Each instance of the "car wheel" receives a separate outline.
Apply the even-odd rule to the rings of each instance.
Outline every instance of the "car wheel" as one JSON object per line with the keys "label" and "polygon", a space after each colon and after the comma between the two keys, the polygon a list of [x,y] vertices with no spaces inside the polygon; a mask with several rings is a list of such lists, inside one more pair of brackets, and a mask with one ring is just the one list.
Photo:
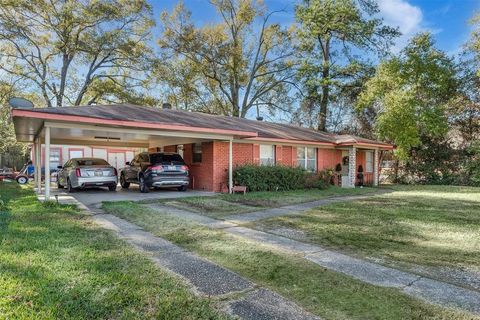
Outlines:
{"label": "car wheel", "polygon": [[179,191],[186,191],[187,189],[187,187],[185,186],[181,186],[176,189]]}
{"label": "car wheel", "polygon": [[22,176],[16,178],[17,183],[22,184],[22,185],[28,183],[28,177]]}
{"label": "car wheel", "polygon": [[143,176],[140,176],[139,179],[139,188],[141,193],[148,193],[149,191],[149,189]]}
{"label": "car wheel", "polygon": [[112,186],[108,186],[109,191],[113,191],[111,192],[116,191],[117,186],[115,185],[110,185]]}
{"label": "car wheel", "polygon": [[67,191],[68,193],[72,193],[76,190],[72,187],[70,180],[67,180]]}
{"label": "car wheel", "polygon": [[123,173],[120,177],[120,183],[122,188],[124,189],[128,189],[130,185],[130,183],[126,181],[125,176]]}

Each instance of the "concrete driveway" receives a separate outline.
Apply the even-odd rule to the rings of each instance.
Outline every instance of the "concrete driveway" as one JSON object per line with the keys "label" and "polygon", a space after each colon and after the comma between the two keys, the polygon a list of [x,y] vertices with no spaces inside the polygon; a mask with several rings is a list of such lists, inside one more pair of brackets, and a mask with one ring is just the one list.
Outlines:
{"label": "concrete driveway", "polygon": [[123,189],[119,186],[116,192],[112,192],[105,188],[97,188],[77,191],[72,193],[67,193],[66,189],[57,189],[56,187],[52,187],[51,191],[52,199],[56,194],[63,203],[69,203],[68,198],[73,198],[89,208],[95,207],[104,201],[137,201],[151,199],[166,199],[199,196],[211,196],[216,194],[212,192],[192,190],[189,190],[182,192],[172,189],[152,190],[148,193],[140,193],[138,187],[138,186],[133,185],[128,189]]}

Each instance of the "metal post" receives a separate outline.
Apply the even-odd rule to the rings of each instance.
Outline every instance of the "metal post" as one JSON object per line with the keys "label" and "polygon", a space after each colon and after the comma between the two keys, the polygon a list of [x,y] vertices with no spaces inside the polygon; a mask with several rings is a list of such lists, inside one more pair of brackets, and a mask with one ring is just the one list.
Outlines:
{"label": "metal post", "polygon": [[34,164],[35,170],[34,179],[34,184],[37,189],[37,193],[40,194],[41,192],[41,147],[40,138],[38,137],[37,136],[34,142]]}
{"label": "metal post", "polygon": [[228,166],[229,173],[228,171],[229,177],[229,193],[232,193],[233,189],[233,141],[231,140],[229,140],[229,168]]}
{"label": "metal post", "polygon": [[379,182],[379,164],[380,166],[379,159],[379,151],[380,150],[376,149],[374,151],[374,166],[373,171],[374,169],[374,175],[373,184],[374,186],[378,186]]}
{"label": "metal post", "polygon": [[45,177],[44,179],[45,183],[45,201],[51,200],[50,199],[50,127],[45,127],[45,149],[44,153]]}

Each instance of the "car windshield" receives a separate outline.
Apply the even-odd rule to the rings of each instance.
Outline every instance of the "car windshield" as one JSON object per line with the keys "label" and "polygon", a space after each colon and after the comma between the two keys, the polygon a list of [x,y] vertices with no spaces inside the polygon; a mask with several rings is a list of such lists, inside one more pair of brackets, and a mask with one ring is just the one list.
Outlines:
{"label": "car windshield", "polygon": [[154,154],[150,154],[150,162],[153,164],[159,164],[166,165],[170,164],[177,165],[183,165],[184,163],[183,159],[182,158],[179,154],[167,154],[158,153]]}
{"label": "car windshield", "polygon": [[109,166],[108,162],[102,159],[77,159],[76,162],[78,166],[91,166],[104,165]]}

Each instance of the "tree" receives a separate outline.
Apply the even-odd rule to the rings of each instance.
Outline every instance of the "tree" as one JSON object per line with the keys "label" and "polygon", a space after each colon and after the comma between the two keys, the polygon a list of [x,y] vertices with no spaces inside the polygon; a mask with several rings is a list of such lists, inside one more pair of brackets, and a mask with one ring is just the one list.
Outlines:
{"label": "tree", "polygon": [[95,1],[53,0],[0,0],[0,71],[17,77],[27,84],[30,92],[39,92],[48,107],[62,106],[66,103],[76,105],[97,103],[104,96],[114,97],[119,90],[126,92],[144,87],[146,78],[144,75],[149,58],[150,49],[147,44],[153,24],[151,9],[145,0]]}
{"label": "tree", "polygon": [[348,81],[356,78],[358,73],[362,73],[369,64],[359,58],[359,54],[365,55],[376,54],[381,56],[386,54],[393,39],[399,35],[398,30],[384,25],[382,20],[372,17],[379,12],[377,4],[374,0],[306,0],[296,7],[296,19],[299,25],[298,31],[299,49],[301,64],[298,75],[303,85],[303,91],[302,95],[307,109],[316,110],[317,115],[316,120],[318,130],[326,131],[327,127],[327,118],[337,90],[348,86]]}
{"label": "tree", "polygon": [[458,72],[460,92],[456,102],[449,111],[451,112],[450,121],[451,125],[460,133],[463,144],[467,147],[480,138],[480,14],[477,14],[470,22],[474,29],[470,38],[465,45],[465,48],[460,57],[458,65]]}
{"label": "tree", "polygon": [[380,138],[394,142],[397,146],[397,153],[400,158],[407,159],[412,148],[421,146],[423,141],[444,138],[448,130],[448,108],[457,96],[458,85],[454,63],[446,54],[435,48],[431,35],[427,33],[423,33],[414,37],[403,51],[398,56],[383,62],[379,65],[375,76],[366,83],[366,89],[361,93],[358,103],[359,109],[376,107],[378,115],[376,119],[375,128]]}
{"label": "tree", "polygon": [[[164,12],[161,17],[163,32],[158,42],[165,56],[173,61],[159,72],[172,91],[181,92],[183,97],[188,96],[193,97],[185,101],[192,103],[187,107],[243,118],[251,108],[258,105],[270,109],[290,107],[285,102],[294,73],[292,68],[294,51],[290,44],[291,33],[277,24],[269,23],[274,12],[267,13],[261,2],[253,0],[212,0],[211,2],[221,17],[221,22],[200,27],[196,27],[190,18],[190,13],[180,1],[171,14]],[[184,81],[178,75],[184,76],[195,83]]]}
{"label": "tree", "polygon": [[0,168],[5,166],[12,167],[18,166],[24,163],[25,157],[28,150],[27,145],[23,143],[18,143],[16,140],[14,128],[10,115],[10,109],[7,103],[8,99],[16,94],[15,81],[8,80],[10,81],[2,80],[0,82],[0,155]]}

